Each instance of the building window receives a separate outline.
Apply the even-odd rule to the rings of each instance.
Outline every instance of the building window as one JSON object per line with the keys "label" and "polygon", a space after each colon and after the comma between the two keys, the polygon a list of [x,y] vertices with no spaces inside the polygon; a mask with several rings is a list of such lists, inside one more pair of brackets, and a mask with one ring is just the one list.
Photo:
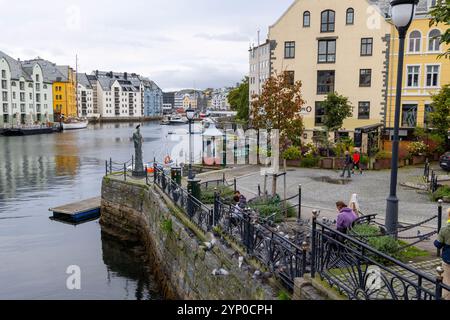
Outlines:
{"label": "building window", "polygon": [[36,82],[37,82],[41,81],[39,80],[40,78],[38,73],[36,76]]}
{"label": "building window", "polygon": [[402,106],[402,127],[416,128],[417,124],[417,104],[406,104]]}
{"label": "building window", "polygon": [[361,56],[372,56],[373,50],[373,38],[362,38],[361,41]]}
{"label": "building window", "polygon": [[418,30],[411,32],[409,38],[409,52],[411,53],[415,53],[420,52],[421,44],[421,34]]}
{"label": "building window", "polygon": [[318,45],[319,49],[318,50],[318,63],[334,63],[336,60],[336,40],[319,40]]}
{"label": "building window", "polygon": [[440,51],[440,47],[441,33],[439,30],[435,29],[433,30],[431,30],[428,36],[428,51],[431,52],[438,52]]}
{"label": "building window", "polygon": [[426,86],[429,87],[437,87],[439,84],[439,74],[440,66],[438,65],[428,65],[426,68]]}
{"label": "building window", "polygon": [[349,25],[353,25],[354,23],[354,9],[352,8],[348,8],[346,12],[346,24]]}
{"label": "building window", "polygon": [[7,78],[6,77],[6,70],[1,70],[1,74],[3,79]]}
{"label": "building window", "polygon": [[2,92],[2,99],[3,101],[7,101],[8,99],[8,93],[6,92]]}
{"label": "building window", "polygon": [[294,85],[295,83],[295,72],[293,71],[285,71],[286,75],[286,79],[288,84],[290,85]]}
{"label": "building window", "polygon": [[287,41],[289,42],[285,42],[285,57],[286,59],[290,59],[295,58],[295,42],[293,41]]}
{"label": "building window", "polygon": [[2,79],[1,84],[2,89],[5,89],[6,91],[7,87],[7,80],[3,80]]}
{"label": "building window", "polygon": [[315,102],[315,126],[321,126],[324,124],[325,110],[322,104],[322,102]]}
{"label": "building window", "polygon": [[331,71],[318,71],[318,73],[317,94],[327,94],[333,92],[334,92],[335,78],[335,71],[333,70]]}
{"label": "building window", "polygon": [[408,66],[407,69],[407,87],[419,87],[419,82],[420,66]]}
{"label": "building window", "polygon": [[20,82],[19,84],[20,90],[25,90],[25,83],[24,82]]}
{"label": "building window", "polygon": [[310,27],[310,13],[309,11],[305,11],[303,14],[303,27]]}
{"label": "building window", "polygon": [[360,70],[359,85],[361,87],[370,87],[371,85],[371,69],[362,69]]}
{"label": "building window", "polygon": [[331,10],[326,10],[321,13],[321,32],[334,32],[335,30],[335,12]]}
{"label": "building window", "polygon": [[366,119],[370,119],[370,102],[364,101],[366,102],[359,102],[358,105],[358,119],[362,120]]}

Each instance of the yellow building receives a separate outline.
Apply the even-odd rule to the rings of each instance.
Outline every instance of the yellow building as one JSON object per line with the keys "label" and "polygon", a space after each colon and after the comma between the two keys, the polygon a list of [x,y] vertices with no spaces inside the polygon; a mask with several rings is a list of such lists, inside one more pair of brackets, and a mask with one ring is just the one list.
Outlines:
{"label": "yellow building", "polygon": [[54,109],[55,119],[59,119],[62,114],[66,117],[77,117],[76,92],[76,73],[71,67],[67,66],[55,66],[58,70],[62,77],[57,77],[53,83],[53,104]]}
{"label": "yellow building", "polygon": [[[448,47],[444,45],[439,45],[439,36],[445,32],[446,25],[429,26],[430,20],[426,15],[416,15],[408,31],[405,43],[405,52],[403,76],[403,83],[400,125],[402,129],[400,133],[402,138],[410,137],[415,127],[427,127],[427,114],[431,111],[432,95],[438,93],[444,84],[450,84],[450,60],[439,56],[446,51]],[[389,66],[390,66],[388,100],[386,116],[386,128],[390,129],[394,128],[395,106],[399,42],[398,33],[394,26],[392,25]]]}

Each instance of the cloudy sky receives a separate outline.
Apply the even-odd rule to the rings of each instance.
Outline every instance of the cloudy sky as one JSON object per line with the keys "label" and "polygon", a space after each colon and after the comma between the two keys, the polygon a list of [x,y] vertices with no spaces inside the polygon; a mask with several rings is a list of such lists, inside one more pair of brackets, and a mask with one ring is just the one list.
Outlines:
{"label": "cloudy sky", "polygon": [[75,65],[75,55],[78,54],[80,71],[89,73],[94,70],[134,72],[151,77],[165,90],[193,87],[200,88],[235,85],[248,71],[248,48],[250,43],[256,43],[257,29],[261,29],[261,39],[266,37],[268,28],[294,0],[94,0],[53,1],[49,0],[22,0],[18,1],[0,0],[0,11],[2,15],[0,22],[0,49],[14,58],[29,59],[39,56],[57,63]]}

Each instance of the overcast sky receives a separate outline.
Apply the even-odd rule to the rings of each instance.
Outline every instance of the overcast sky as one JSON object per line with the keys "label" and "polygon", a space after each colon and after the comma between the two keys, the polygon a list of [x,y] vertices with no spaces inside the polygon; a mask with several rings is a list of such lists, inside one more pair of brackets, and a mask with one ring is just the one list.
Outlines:
{"label": "overcast sky", "polygon": [[79,56],[79,71],[89,73],[94,70],[135,72],[149,77],[165,90],[193,87],[200,88],[230,86],[241,80],[248,71],[248,44],[256,42],[257,29],[261,29],[261,40],[265,39],[269,25],[274,23],[294,0],[89,0],[60,1],[44,0],[0,0],[0,11],[2,15],[0,22],[0,49],[14,58],[29,59],[39,56],[57,63],[75,65],[75,54]]}

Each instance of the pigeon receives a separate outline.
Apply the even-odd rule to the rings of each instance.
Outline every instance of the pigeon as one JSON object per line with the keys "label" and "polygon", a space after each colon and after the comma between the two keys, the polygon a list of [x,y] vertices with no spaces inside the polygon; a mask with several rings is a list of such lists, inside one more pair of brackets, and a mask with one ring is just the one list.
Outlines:
{"label": "pigeon", "polygon": [[243,261],[244,261],[244,257],[240,256],[238,260],[239,260],[239,269],[243,268],[242,267]]}
{"label": "pigeon", "polygon": [[224,276],[228,276],[229,274],[230,273],[226,270],[222,268],[220,269],[215,269],[212,271],[212,275],[218,276],[222,275]]}

